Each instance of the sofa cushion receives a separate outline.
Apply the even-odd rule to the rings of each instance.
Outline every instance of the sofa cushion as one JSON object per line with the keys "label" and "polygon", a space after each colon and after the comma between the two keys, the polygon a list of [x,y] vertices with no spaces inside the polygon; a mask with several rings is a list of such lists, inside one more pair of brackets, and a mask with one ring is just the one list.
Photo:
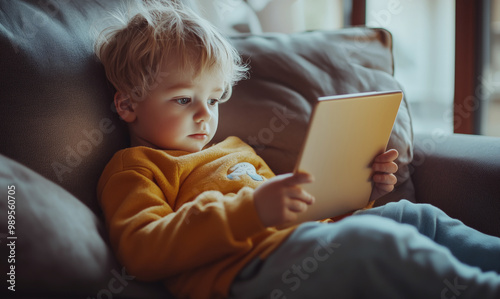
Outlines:
{"label": "sofa cushion", "polygon": [[[10,274],[3,281],[2,293],[12,296],[24,294],[49,295],[83,295],[104,298],[108,293],[131,297],[140,293],[156,298],[161,298],[166,295],[164,289],[137,282],[118,265],[106,241],[105,232],[102,223],[91,210],[80,201],[63,189],[24,166],[0,154],[0,183],[3,187],[3,196],[5,200],[0,201],[1,224],[0,229],[0,240],[1,268]],[[7,288],[13,286],[15,292]]]}
{"label": "sofa cushion", "polygon": [[[220,122],[216,140],[220,140],[229,135],[235,135],[253,146],[276,173],[284,173],[293,169],[306,133],[307,123],[315,101],[318,97],[323,96],[372,91],[403,89],[393,77],[392,36],[386,31],[381,29],[351,28],[337,31],[318,31],[290,34],[271,33],[262,35],[249,35],[233,37],[232,41],[250,67],[249,79],[241,81],[235,86],[230,100],[220,106]],[[407,100],[403,99],[387,148],[396,148],[401,153],[397,161],[399,168],[397,173],[398,185],[405,183],[405,192],[398,195],[413,199],[413,190],[408,167],[413,155],[413,134]]]}

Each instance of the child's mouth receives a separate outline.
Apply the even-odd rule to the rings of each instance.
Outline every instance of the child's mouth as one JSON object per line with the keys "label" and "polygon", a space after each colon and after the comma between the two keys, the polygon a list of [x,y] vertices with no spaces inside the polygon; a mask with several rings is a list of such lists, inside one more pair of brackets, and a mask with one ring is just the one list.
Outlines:
{"label": "child's mouth", "polygon": [[202,140],[207,138],[207,136],[209,135],[205,134],[201,133],[203,134],[192,134],[188,136],[195,139],[197,139]]}

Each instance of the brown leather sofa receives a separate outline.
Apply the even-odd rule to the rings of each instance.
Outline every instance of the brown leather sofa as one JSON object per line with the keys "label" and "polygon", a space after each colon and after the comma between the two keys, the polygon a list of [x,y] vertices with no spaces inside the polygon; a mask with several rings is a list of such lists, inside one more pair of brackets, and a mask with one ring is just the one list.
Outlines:
{"label": "brown leather sofa", "polygon": [[[3,194],[0,203],[0,240],[1,298],[169,298],[161,283],[147,283],[138,281],[120,266],[109,247],[105,227],[95,194],[96,183],[103,168],[114,152],[128,145],[127,131],[112,107],[113,87],[107,82],[102,67],[93,55],[92,44],[96,33],[105,26],[105,17],[109,11],[121,5],[121,1],[38,1],[0,1],[0,123],[0,178]],[[351,28],[333,32],[319,31],[288,35],[273,34],[232,37],[231,40],[251,66],[250,79],[242,81],[235,87],[231,100],[220,107],[220,127],[215,139],[220,140],[229,135],[235,135],[250,143],[278,174],[292,169],[305,133],[305,125],[310,114],[312,102],[319,96],[367,91],[403,89],[393,78],[392,39],[388,32],[380,29]],[[398,188],[376,204],[407,198],[416,202],[431,203],[482,232],[500,236],[500,139],[481,136],[426,134],[413,135],[409,108],[405,99],[401,107],[389,146],[400,150]]]}

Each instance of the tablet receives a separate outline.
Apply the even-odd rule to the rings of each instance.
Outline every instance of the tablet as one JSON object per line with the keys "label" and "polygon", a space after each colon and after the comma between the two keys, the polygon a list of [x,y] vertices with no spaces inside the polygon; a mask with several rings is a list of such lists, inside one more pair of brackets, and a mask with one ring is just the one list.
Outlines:
{"label": "tablet", "polygon": [[295,172],[306,171],[312,174],[316,180],[312,183],[301,185],[304,189],[315,197],[315,203],[309,206],[307,211],[299,214],[299,219],[292,224],[313,220],[320,220],[345,214],[367,206],[372,190],[371,177],[372,173],[371,166],[375,157],[385,151],[399,108],[403,95],[402,91],[391,91],[387,92],[374,92],[322,97],[317,100],[312,112],[305,140],[295,167]]}

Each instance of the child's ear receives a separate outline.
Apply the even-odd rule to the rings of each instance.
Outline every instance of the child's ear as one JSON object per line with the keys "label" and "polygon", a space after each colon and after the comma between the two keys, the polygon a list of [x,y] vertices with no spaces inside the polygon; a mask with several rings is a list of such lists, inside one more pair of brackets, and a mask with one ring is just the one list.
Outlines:
{"label": "child's ear", "polygon": [[136,118],[136,114],[134,109],[136,104],[132,102],[131,98],[127,95],[119,91],[115,93],[114,100],[115,107],[117,112],[120,116],[125,122],[129,123],[133,122]]}
{"label": "child's ear", "polygon": [[225,89],[222,96],[221,97],[221,102],[225,102],[226,101],[231,97],[232,93],[232,86],[228,84],[225,87]]}

